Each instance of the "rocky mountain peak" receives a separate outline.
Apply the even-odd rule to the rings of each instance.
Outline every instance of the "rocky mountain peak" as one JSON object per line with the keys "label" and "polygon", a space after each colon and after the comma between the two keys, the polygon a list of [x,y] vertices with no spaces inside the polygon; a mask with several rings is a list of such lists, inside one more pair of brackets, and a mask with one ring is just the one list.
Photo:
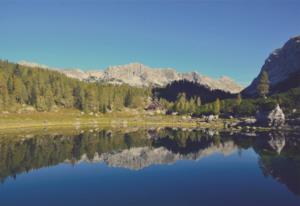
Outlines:
{"label": "rocky mountain peak", "polygon": [[236,93],[240,92],[243,88],[231,79],[227,77],[223,77],[219,79],[213,79],[209,77],[201,75],[197,72],[179,73],[175,69],[171,68],[152,68],[139,63],[132,63],[127,65],[111,66],[105,70],[103,79],[109,80],[112,79],[116,79],[121,80],[125,83],[136,86],[164,86],[174,81],[182,80],[186,80],[198,83],[206,86],[212,89],[218,89],[223,90],[229,92]]}
{"label": "rocky mountain peak", "polygon": [[[256,89],[260,75],[264,71],[268,72],[271,89],[276,87],[276,85],[281,83],[284,81],[288,81],[288,79],[293,77],[294,74],[299,74],[300,70],[300,36],[297,36],[290,39],[284,44],[282,48],[274,50],[265,61],[264,65],[262,66],[260,74],[254,79],[250,86],[245,89],[244,92],[245,94],[256,95]],[[300,86],[300,78],[298,81]]]}
{"label": "rocky mountain peak", "polygon": [[[128,84],[132,86],[152,86],[161,87],[166,85],[174,81],[182,80],[186,80],[198,83],[207,87],[212,90],[217,89],[232,93],[236,93],[240,92],[243,88],[231,79],[227,77],[222,77],[219,79],[215,79],[202,75],[197,72],[193,72],[181,73],[172,68],[152,68],[143,64],[137,62],[135,63],[131,63],[124,65],[110,66],[102,71],[97,70],[91,71],[83,71],[79,69],[54,69],[63,73],[69,77],[74,78],[85,81],[102,81],[113,84],[120,84],[124,83]],[[19,62],[25,66],[36,67],[40,67],[39,64],[24,62]],[[41,65],[42,68],[50,68],[44,65]]]}

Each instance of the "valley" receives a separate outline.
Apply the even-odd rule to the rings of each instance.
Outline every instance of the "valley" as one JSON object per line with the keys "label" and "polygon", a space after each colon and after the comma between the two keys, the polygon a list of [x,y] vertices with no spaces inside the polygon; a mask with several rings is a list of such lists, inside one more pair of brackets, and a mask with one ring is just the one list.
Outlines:
{"label": "valley", "polygon": [[[278,105],[283,109],[285,119],[296,122],[299,117],[300,80],[296,74],[300,71],[299,55],[300,47],[300,37],[293,37],[282,48],[277,50],[270,55],[263,66],[260,74],[249,87],[244,90],[230,79],[226,77],[216,80],[194,73],[179,73],[172,69],[154,69],[137,63],[119,66],[112,66],[103,71],[84,72],[79,70],[64,70],[52,68],[42,65],[26,62],[18,64],[0,60],[0,129],[26,127],[76,126],[83,125],[133,125],[190,126],[195,127],[224,129],[224,124],[228,122],[243,122],[243,119],[254,118],[260,110],[267,108],[271,111]],[[235,124],[235,129],[246,126],[258,128],[266,126],[256,125]],[[258,84],[265,85],[263,96],[258,94]],[[265,83],[260,83],[262,74],[265,73]]]}

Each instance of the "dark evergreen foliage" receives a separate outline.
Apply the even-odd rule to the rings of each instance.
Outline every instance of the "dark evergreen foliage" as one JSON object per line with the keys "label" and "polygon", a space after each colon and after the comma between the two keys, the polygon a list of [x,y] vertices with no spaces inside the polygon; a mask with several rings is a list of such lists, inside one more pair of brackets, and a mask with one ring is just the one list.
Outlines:
{"label": "dark evergreen foliage", "polygon": [[71,108],[75,108],[83,111],[98,112],[106,112],[107,109],[122,109],[124,106],[131,107],[143,106],[143,102],[147,97],[151,95],[151,91],[146,88],[142,88],[132,87],[128,85],[112,85],[100,83],[89,83],[70,78],[57,71],[23,66],[5,61],[0,61],[0,110],[10,110],[21,105],[30,105],[34,107],[39,111],[51,111],[54,107]]}
{"label": "dark evergreen foliage", "polygon": [[179,81],[175,81],[167,85],[166,87],[162,88],[155,88],[154,87],[153,92],[157,97],[158,98],[162,98],[172,102],[175,102],[177,98],[180,93],[185,93],[186,97],[188,100],[192,98],[199,97],[201,98],[201,103],[203,104],[216,101],[217,98],[222,99],[234,98],[237,95],[219,90],[212,90],[209,88],[194,82],[189,81],[185,80],[181,80]]}

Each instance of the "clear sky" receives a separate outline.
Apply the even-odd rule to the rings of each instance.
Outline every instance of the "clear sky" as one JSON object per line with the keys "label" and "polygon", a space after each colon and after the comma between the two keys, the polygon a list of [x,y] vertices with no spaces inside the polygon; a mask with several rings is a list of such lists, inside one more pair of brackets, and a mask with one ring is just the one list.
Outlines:
{"label": "clear sky", "polygon": [[275,49],[282,46],[289,38],[300,34],[300,0],[250,0],[203,0],[184,0],[180,1],[170,0],[93,0],[0,0],[0,58],[16,62],[24,60],[45,64],[54,67],[69,67],[87,69],[104,68],[110,65],[126,64],[132,62],[140,62],[153,67],[172,67],[180,71],[194,71],[214,77],[229,76],[241,83],[247,84],[256,76],[268,55]]}

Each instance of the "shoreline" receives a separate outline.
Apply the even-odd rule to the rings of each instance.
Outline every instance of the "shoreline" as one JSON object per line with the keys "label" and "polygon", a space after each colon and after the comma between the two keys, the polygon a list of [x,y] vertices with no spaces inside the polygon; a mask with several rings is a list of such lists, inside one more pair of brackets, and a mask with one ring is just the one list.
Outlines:
{"label": "shoreline", "polygon": [[[18,113],[0,114],[0,132],[11,130],[49,129],[62,129],[66,128],[70,129],[93,128],[116,128],[139,127],[149,128],[154,127],[168,127],[189,128],[208,129],[230,131],[280,131],[293,130],[293,128],[285,127],[280,129],[272,128],[249,126],[242,126],[238,125],[244,121],[236,118],[230,119],[222,119],[222,118],[208,122],[201,118],[193,118],[183,115],[171,116],[173,115],[149,115],[141,113],[125,112],[120,112],[105,114],[85,114],[75,111],[63,111],[59,112],[50,112]],[[228,127],[224,125],[232,125]]]}
{"label": "shoreline", "polygon": [[[165,115],[149,115],[142,113],[134,113],[130,111],[126,112],[120,112],[105,114],[92,114],[94,115],[85,114],[75,111],[67,111],[65,112],[52,112],[16,113],[0,114],[0,130],[35,128],[52,128],[67,127],[71,128],[92,127],[129,127],[133,126],[146,127],[193,127],[202,128],[223,129],[225,120],[221,119],[209,123],[200,118],[193,118],[183,115],[179,116]],[[237,121],[236,119],[229,121]]]}

